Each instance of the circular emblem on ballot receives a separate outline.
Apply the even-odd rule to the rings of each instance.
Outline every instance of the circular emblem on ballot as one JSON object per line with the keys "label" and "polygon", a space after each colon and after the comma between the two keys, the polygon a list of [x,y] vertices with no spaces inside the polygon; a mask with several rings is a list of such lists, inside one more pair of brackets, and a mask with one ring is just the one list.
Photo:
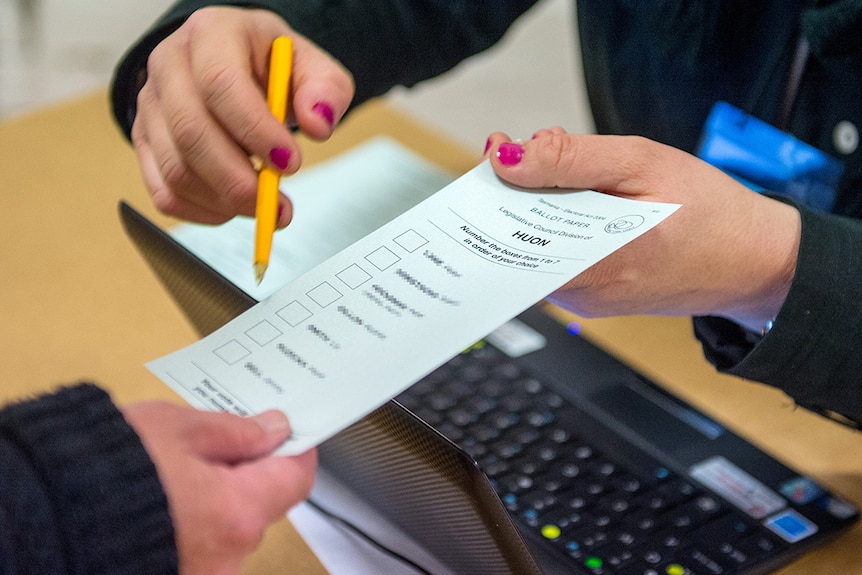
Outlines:
{"label": "circular emblem on ballot", "polygon": [[629,215],[617,218],[608,223],[604,228],[605,232],[612,234],[627,232],[635,229],[641,226],[646,221],[641,215]]}

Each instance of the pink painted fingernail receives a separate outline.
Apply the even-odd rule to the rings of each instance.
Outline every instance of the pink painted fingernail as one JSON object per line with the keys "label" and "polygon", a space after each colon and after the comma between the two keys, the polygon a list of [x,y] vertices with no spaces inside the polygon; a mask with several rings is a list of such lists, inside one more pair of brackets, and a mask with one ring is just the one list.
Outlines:
{"label": "pink painted fingernail", "polygon": [[270,152],[269,157],[271,161],[278,169],[283,171],[287,169],[290,160],[291,154],[289,150],[285,148],[273,148]]}
{"label": "pink painted fingernail", "polygon": [[497,150],[496,155],[501,164],[509,166],[518,164],[523,159],[524,153],[524,149],[521,145],[514,143],[502,143]]}
{"label": "pink painted fingernail", "polygon": [[312,111],[324,118],[326,120],[330,127],[332,127],[334,123],[334,113],[332,108],[328,104],[320,102],[313,106]]}
{"label": "pink painted fingernail", "polygon": [[491,138],[486,139],[486,143],[484,149],[483,154],[487,153],[489,149],[491,146]]}

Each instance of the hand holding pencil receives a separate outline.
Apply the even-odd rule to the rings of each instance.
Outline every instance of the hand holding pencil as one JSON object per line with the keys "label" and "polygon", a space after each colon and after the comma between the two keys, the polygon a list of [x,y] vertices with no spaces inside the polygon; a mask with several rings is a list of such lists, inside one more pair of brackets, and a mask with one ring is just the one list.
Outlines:
{"label": "hand holding pencil", "polygon": [[[329,139],[354,96],[352,76],[340,63],[294,30],[273,11],[217,6],[199,9],[178,29],[160,42],[149,56],[146,81],[134,101],[134,114],[129,114],[129,125],[121,123],[131,136],[145,185],[157,209],[168,215],[185,220],[207,224],[221,224],[238,215],[255,217],[261,162],[285,175],[295,173],[302,164],[302,152],[295,133],[268,108],[266,97],[273,38],[289,36],[293,44],[292,73],[282,85],[289,92],[288,121],[308,140],[320,141]],[[279,191],[279,203],[270,203],[277,216],[276,230],[288,224],[293,211],[289,197]],[[261,159],[257,166],[248,160],[252,157]]]}

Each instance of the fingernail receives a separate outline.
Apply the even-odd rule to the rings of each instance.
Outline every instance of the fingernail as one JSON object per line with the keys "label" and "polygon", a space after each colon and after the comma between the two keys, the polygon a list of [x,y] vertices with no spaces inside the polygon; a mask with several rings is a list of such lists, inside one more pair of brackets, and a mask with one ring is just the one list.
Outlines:
{"label": "fingernail", "polygon": [[497,157],[502,164],[509,166],[518,164],[522,159],[524,155],[524,149],[521,145],[514,143],[503,143],[498,148],[496,154]]}
{"label": "fingernail", "polygon": [[326,120],[330,127],[332,127],[334,123],[334,113],[332,108],[328,104],[320,102],[313,106],[312,111],[316,113],[322,117]]}
{"label": "fingernail", "polygon": [[483,155],[488,152],[488,151],[491,146],[491,138],[486,139],[486,143],[484,148]]}
{"label": "fingernail", "polygon": [[283,434],[290,429],[289,422],[286,415],[280,411],[274,410],[269,410],[254,416],[254,418],[267,434]]}
{"label": "fingernail", "polygon": [[289,150],[285,148],[273,148],[270,152],[269,157],[271,161],[278,169],[283,171],[287,169],[290,160],[291,154]]}

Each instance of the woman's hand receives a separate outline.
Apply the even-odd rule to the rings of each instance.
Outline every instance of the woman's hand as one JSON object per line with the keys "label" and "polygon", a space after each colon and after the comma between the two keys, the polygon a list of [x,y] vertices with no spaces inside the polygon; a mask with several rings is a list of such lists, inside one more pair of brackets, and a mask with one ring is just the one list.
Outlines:
{"label": "woman's hand", "polygon": [[185,575],[237,575],[246,556],[257,547],[266,528],[284,516],[288,509],[307,497],[313,483],[317,456],[314,450],[292,457],[278,457],[269,455],[291,434],[287,419],[281,412],[269,411],[250,418],[243,418],[232,414],[204,412],[166,402],[148,402],[129,405],[122,410],[125,419],[134,428],[154,463],[167,496],[174,525],[181,573]]}
{"label": "woman's hand", "polygon": [[[281,18],[271,11],[225,7],[208,7],[195,12],[184,24],[155,48],[148,59],[147,80],[138,96],[136,117],[132,130],[132,139],[145,183],[157,208],[172,216],[204,223],[221,223],[239,214],[254,216],[257,176],[250,158],[255,157],[284,173],[294,173],[301,164],[301,153],[289,130],[275,119],[265,103],[271,41],[282,34],[293,37],[294,60],[287,121],[314,139],[327,139],[351,102],[354,91],[352,76],[330,56],[291,29]],[[292,212],[288,198],[281,197],[279,227],[289,224]]]}
{"label": "woman's hand", "polygon": [[551,298],[580,315],[597,316],[636,314],[691,315],[720,315],[754,328],[775,317],[787,295],[795,270],[801,229],[800,216],[794,207],[755,193],[717,169],[683,151],[635,136],[568,135],[560,128],[539,131],[530,142],[513,142],[503,133],[494,133],[489,140],[487,152],[496,173],[507,182],[526,188],[549,187],[591,189],[631,199],[682,204],[680,209],[659,225],[574,278]]}

